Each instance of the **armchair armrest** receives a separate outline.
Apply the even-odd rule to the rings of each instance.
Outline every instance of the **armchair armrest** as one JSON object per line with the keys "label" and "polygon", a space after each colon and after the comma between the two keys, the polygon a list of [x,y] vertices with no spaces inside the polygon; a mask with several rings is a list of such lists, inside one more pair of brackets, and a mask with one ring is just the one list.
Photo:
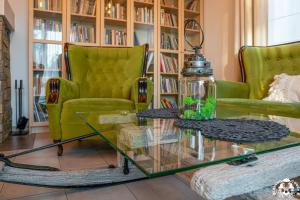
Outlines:
{"label": "armchair armrest", "polygon": [[51,138],[54,140],[61,140],[61,127],[60,123],[62,107],[62,104],[66,101],[70,99],[74,99],[79,97],[79,86],[74,82],[60,78],[53,78],[48,80],[46,88],[46,97],[47,105],[46,103],[48,114],[49,127]]}
{"label": "armchair armrest", "polygon": [[139,111],[147,109],[147,108],[151,102],[153,97],[153,82],[146,77],[141,77],[136,79],[133,86],[132,85],[131,94],[131,100],[135,103],[135,107],[136,111]]}
{"label": "armchair armrest", "polygon": [[241,98],[248,99],[249,97],[249,85],[246,83],[239,82],[235,82],[219,80],[217,82],[216,80],[217,90],[217,98]]}

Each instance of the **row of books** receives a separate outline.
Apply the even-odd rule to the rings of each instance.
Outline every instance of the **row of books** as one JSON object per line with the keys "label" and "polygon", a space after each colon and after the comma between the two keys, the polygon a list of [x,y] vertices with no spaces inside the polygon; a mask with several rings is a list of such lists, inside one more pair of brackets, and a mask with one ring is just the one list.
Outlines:
{"label": "row of books", "polygon": [[71,29],[70,40],[73,42],[93,43],[97,42],[96,41],[95,33],[95,29],[94,25],[82,24],[77,23],[73,23]]}
{"label": "row of books", "polygon": [[199,0],[185,0],[185,9],[195,11],[197,11],[197,8]]}
{"label": "row of books", "polygon": [[163,32],[161,34],[161,48],[164,49],[177,50],[178,48],[178,43],[177,36],[178,35],[169,33]]}
{"label": "row of books", "polygon": [[36,122],[43,122],[48,120],[48,116],[47,111],[45,97],[39,97],[33,101],[34,106],[33,104],[34,120]]}
{"label": "row of books", "polygon": [[105,44],[113,45],[117,45],[126,46],[127,44],[127,33],[125,31],[110,29],[106,29],[105,40]]}
{"label": "row of books", "polygon": [[154,12],[153,8],[143,7],[135,7],[135,21],[138,22],[150,24],[154,24]]}
{"label": "row of books", "polygon": [[105,8],[105,16],[110,18],[121,19],[126,19],[126,6],[122,4],[119,3],[111,4],[111,2],[107,2],[109,3],[106,3]]}
{"label": "row of books", "polygon": [[161,53],[160,56],[160,69],[161,73],[178,73],[178,59],[175,57],[166,55]]}
{"label": "row of books", "polygon": [[51,20],[46,19],[34,18],[34,26],[33,35],[34,39],[45,40],[52,40],[61,41],[62,39],[62,25],[61,21]]}
{"label": "row of books", "polygon": [[161,9],[160,18],[161,16],[161,24],[162,26],[166,26],[177,27],[178,25],[177,21],[178,19],[176,15],[171,13],[166,12],[164,9]]}
{"label": "row of books", "polygon": [[60,69],[62,65],[62,47],[61,45],[51,44],[45,44],[35,43],[33,46],[33,68],[36,69]]}
{"label": "row of books", "polygon": [[96,0],[72,0],[72,13],[88,15],[95,15],[96,13]]}
{"label": "row of books", "polygon": [[177,100],[173,97],[165,97],[161,99],[161,107],[167,109],[174,109],[178,108],[176,101]]}
{"label": "row of books", "polygon": [[161,77],[161,81],[160,84],[161,88],[159,89],[161,89],[161,93],[168,94],[173,94],[178,93],[177,81],[178,80],[172,77]]}
{"label": "row of books", "polygon": [[61,11],[62,9],[62,5],[60,4],[62,4],[61,0],[34,0],[34,8],[45,10],[57,11]]}

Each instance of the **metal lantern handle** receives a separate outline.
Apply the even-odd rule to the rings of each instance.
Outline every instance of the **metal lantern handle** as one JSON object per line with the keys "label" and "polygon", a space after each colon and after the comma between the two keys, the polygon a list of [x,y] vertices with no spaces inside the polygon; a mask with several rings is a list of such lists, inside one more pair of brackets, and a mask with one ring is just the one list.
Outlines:
{"label": "metal lantern handle", "polygon": [[[185,40],[194,50],[199,49],[201,49],[204,42],[204,32],[202,27],[198,21],[194,19],[186,19],[185,21],[184,32]],[[194,23],[198,25],[199,26],[202,37],[201,37],[202,39],[199,46],[193,46],[189,40],[188,39],[187,30],[188,26],[190,23]]]}

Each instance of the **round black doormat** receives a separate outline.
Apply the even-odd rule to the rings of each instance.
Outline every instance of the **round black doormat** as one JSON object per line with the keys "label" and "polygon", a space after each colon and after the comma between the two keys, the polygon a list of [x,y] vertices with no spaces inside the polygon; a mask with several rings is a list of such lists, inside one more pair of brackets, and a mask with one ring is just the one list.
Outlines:
{"label": "round black doormat", "polygon": [[178,118],[179,110],[177,109],[151,109],[147,110],[137,113],[137,117],[152,118],[172,119],[174,119]]}
{"label": "round black doormat", "polygon": [[175,126],[186,129],[193,129],[200,130],[203,135],[210,138],[215,139],[229,141],[239,143],[251,143],[267,141],[274,140],[278,140],[289,135],[290,131],[287,127],[278,123],[271,121],[258,120],[240,119],[217,119],[204,121],[192,120],[188,120],[178,119],[178,115],[179,113],[178,109],[153,109],[144,111],[137,114],[138,117],[153,118],[162,118],[166,119],[168,118],[177,119],[175,122]]}
{"label": "round black doormat", "polygon": [[175,122],[176,126],[180,128],[195,129],[200,130],[203,135],[210,138],[223,140],[240,143],[250,143],[267,141],[272,140],[278,140],[289,135],[290,131],[287,127],[278,123],[271,121],[254,120],[240,119],[217,119],[205,121],[187,120],[182,120],[180,119]]}

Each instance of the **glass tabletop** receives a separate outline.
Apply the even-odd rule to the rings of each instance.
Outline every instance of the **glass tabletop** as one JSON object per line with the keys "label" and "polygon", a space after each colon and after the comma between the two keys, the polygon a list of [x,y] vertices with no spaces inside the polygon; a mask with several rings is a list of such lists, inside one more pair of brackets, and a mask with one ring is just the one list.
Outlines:
{"label": "glass tabletop", "polygon": [[254,114],[243,111],[217,108],[217,118],[224,119],[232,118],[237,119],[244,118],[249,119],[268,120],[272,120],[285,125],[290,129],[291,133],[286,137],[279,140],[246,144],[239,144],[231,142],[212,139],[204,137],[199,130],[181,129],[174,126],[175,119],[153,119],[137,118],[135,113],[130,113],[126,111],[117,111],[113,114],[109,114],[96,112],[78,112],[76,113],[92,131],[98,132],[100,138],[107,142],[116,150],[131,162],[149,177],[154,177],[161,176],[226,162],[242,159],[253,154],[260,154],[300,145],[300,119],[261,114]]}

